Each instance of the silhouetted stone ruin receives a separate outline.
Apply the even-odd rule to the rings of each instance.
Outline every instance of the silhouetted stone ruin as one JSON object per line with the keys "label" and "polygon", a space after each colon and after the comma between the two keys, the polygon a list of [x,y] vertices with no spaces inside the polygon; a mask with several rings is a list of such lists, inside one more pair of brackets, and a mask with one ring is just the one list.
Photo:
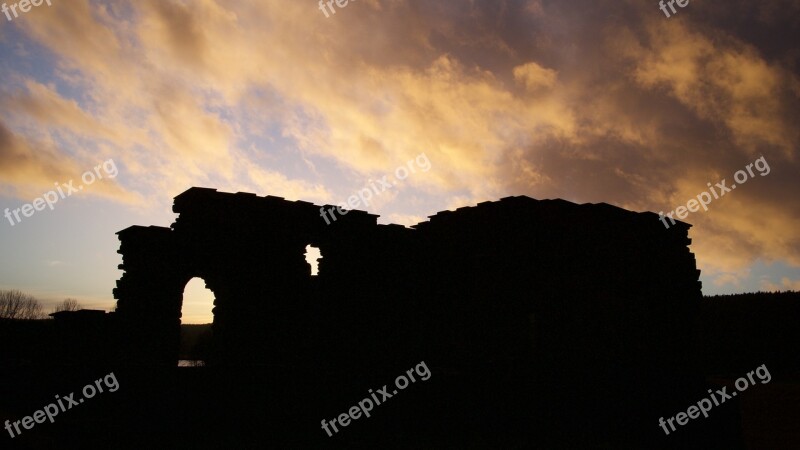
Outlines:
{"label": "silhouetted stone ruin", "polygon": [[[192,188],[175,197],[173,209],[179,216],[171,228],[134,226],[119,232],[124,274],[115,290],[127,360],[140,363],[176,364],[184,285],[193,277],[201,277],[214,295],[215,363],[241,364],[250,363],[345,367],[356,361],[388,363],[402,355],[434,355],[443,364],[531,359],[565,363],[651,361],[660,365],[678,364],[688,358],[692,321],[701,296],[699,277],[687,235],[689,225],[681,223],[666,230],[653,213],[635,213],[605,204],[578,205],[562,200],[537,200],[522,196],[441,212],[412,228],[377,224],[377,215],[353,210],[329,224],[321,217],[319,205],[245,193],[222,193],[208,188]],[[312,276],[304,255],[307,244],[320,248],[319,276]]]}

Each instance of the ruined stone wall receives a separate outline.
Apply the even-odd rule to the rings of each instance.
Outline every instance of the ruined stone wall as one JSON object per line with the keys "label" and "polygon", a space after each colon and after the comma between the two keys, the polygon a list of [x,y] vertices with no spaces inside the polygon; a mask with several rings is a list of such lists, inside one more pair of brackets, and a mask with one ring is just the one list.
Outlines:
{"label": "ruined stone wall", "polygon": [[[427,355],[452,366],[501,361],[508,363],[535,358],[567,364],[650,361],[659,366],[692,364],[689,340],[694,313],[701,296],[694,256],[689,252],[686,223],[665,229],[653,213],[636,213],[603,204],[595,205],[515,197],[439,213],[411,229],[393,225],[376,225],[377,216],[354,210],[329,225],[320,217],[320,205],[242,193],[230,194],[194,187],[175,198],[174,211],[180,215],[171,228],[133,227],[119,232],[124,274],[114,292],[124,329],[126,358],[137,362],[175,363],[183,288],[191,277],[202,277],[215,295],[214,328],[218,362],[284,364],[340,370],[358,364],[376,368],[408,355],[418,361]],[[321,248],[320,275],[311,278],[303,251],[308,244]]]}

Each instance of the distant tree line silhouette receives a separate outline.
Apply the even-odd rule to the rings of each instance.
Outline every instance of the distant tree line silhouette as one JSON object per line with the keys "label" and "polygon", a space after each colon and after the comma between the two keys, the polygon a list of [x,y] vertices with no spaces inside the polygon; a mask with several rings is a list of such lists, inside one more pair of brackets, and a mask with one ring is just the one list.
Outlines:
{"label": "distant tree line silhouette", "polygon": [[[19,290],[0,290],[0,319],[19,320],[40,320],[50,318],[39,301],[34,297]],[[71,298],[67,298],[53,307],[53,313],[65,311],[76,311],[84,309],[82,305],[75,299]]]}
{"label": "distant tree line silhouette", "polygon": [[774,372],[791,372],[800,371],[800,358],[797,353],[797,349],[800,344],[800,328],[796,325],[800,314],[800,292],[789,291],[787,292],[764,292],[711,296],[704,297],[701,303],[698,330],[699,343],[702,350],[702,363],[707,374],[714,375],[737,375],[761,364],[765,364]]}
{"label": "distant tree line silhouette", "polygon": [[0,318],[6,319],[27,320],[33,320],[46,318],[41,305],[33,296],[24,293],[18,290],[4,290],[0,292]]}
{"label": "distant tree line silhouette", "polygon": [[212,324],[183,324],[181,327],[181,334],[179,354],[179,359],[186,360],[199,360],[206,361],[209,357],[212,350],[213,338],[213,333]]}
{"label": "distant tree line silhouette", "polygon": [[83,309],[82,305],[76,300],[71,298],[69,298],[56,305],[53,312],[72,311],[77,311]]}

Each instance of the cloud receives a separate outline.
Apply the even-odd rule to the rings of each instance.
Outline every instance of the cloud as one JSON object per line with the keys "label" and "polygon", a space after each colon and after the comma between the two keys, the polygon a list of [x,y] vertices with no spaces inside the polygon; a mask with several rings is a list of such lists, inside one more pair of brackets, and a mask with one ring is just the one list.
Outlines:
{"label": "cloud", "polygon": [[794,145],[798,139],[798,133],[787,115],[788,110],[782,99],[791,94],[790,89],[795,77],[779,66],[764,60],[755,49],[732,37],[715,38],[690,29],[684,21],[664,21],[650,27],[647,41],[630,54],[636,61],[634,76],[637,83],[649,89],[662,88],[689,108],[701,119],[708,119],[726,126],[733,135],[733,142],[740,148],[753,155],[759,148],[773,147],[784,152],[784,157],[793,158]]}
{"label": "cloud", "polygon": [[800,280],[792,280],[787,277],[783,277],[780,284],[777,284],[765,279],[761,281],[761,289],[768,291],[800,291]]}
{"label": "cloud", "polygon": [[[0,121],[0,192],[28,201],[54,189],[54,186],[74,180],[79,184],[81,175],[103,161],[79,161],[61,152],[55,142],[48,140],[30,140],[26,137],[16,134]],[[90,195],[103,197],[130,204],[140,204],[142,200],[139,196],[124,189],[115,181],[104,179],[103,181],[93,184],[91,189],[82,190],[81,195]]]}
{"label": "cloud", "polygon": [[32,185],[52,184],[53,180],[64,179],[77,172],[77,165],[69,158],[58,153],[58,151],[46,142],[38,146],[25,137],[16,134],[0,121],[0,180],[10,188]]}
{"label": "cloud", "polygon": [[518,66],[513,69],[513,75],[515,80],[523,84],[529,91],[534,91],[538,88],[549,88],[553,87],[556,81],[557,75],[554,70],[544,68],[534,62],[530,62],[523,65]]}
{"label": "cloud", "polygon": [[330,202],[332,198],[332,194],[323,186],[319,184],[313,184],[297,180],[290,180],[285,176],[278,172],[262,169],[258,167],[246,167],[247,178],[250,180],[249,191],[262,195],[271,195],[283,197],[292,200],[299,200],[323,203]]}
{"label": "cloud", "polygon": [[39,125],[50,125],[56,128],[63,128],[82,135],[104,139],[117,139],[118,135],[81,108],[75,100],[66,99],[57,93],[53,87],[44,85],[32,80],[26,80],[27,92],[18,92],[3,99],[2,105],[12,111],[29,115]]}

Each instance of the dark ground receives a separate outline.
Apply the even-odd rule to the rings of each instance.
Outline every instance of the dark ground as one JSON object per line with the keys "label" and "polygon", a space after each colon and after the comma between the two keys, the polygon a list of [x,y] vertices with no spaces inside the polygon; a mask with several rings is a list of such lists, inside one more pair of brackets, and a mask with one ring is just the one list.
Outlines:
{"label": "dark ground", "polygon": [[[592,406],[582,401],[581,390],[599,387],[592,372],[563,378],[563,384],[555,385],[542,379],[536,392],[520,393],[510,401],[502,385],[520,382],[506,377],[528,378],[536,376],[515,371],[503,378],[489,369],[461,375],[431,364],[431,379],[413,384],[387,402],[374,408],[370,418],[359,418],[330,438],[321,428],[320,420],[333,418],[368,395],[367,389],[376,389],[392,380],[363,381],[363,389],[340,389],[351,385],[354,374],[324,375],[316,385],[297,384],[278,367],[250,368],[231,375],[211,368],[177,368],[166,370],[115,371],[120,390],[99,395],[57,416],[55,424],[39,424],[14,439],[4,436],[3,441],[19,448],[261,448],[265,446],[281,448],[617,448],[740,448],[736,438],[741,433],[749,449],[800,448],[800,434],[795,426],[800,418],[800,378],[775,378],[769,384],[750,387],[741,397],[711,410],[709,419],[692,421],[666,438],[657,424],[657,417],[643,417],[627,409],[624,401],[614,403],[615,394],[609,391],[603,404]],[[7,377],[1,393],[7,408],[0,415],[16,421],[49,403],[55,394],[66,395],[80,390],[84,385],[109,373],[100,369],[61,370],[57,377],[40,369]],[[698,387],[697,399],[677,399],[663,410],[675,414],[702,398],[703,387]],[[561,403],[562,407],[544,411],[531,408],[538,400],[548,404]],[[647,429],[651,425],[650,443],[643,446],[641,434],[625,431]],[[501,394],[471,389],[478,377],[484,387],[496,387]],[[712,385],[728,380],[711,379]]]}
{"label": "dark ground", "polygon": [[[318,367],[264,366],[232,368],[166,368],[44,364],[23,360],[12,366],[4,364],[0,373],[0,422],[20,420],[73,391],[79,399],[82,387],[114,371],[120,386],[118,391],[103,393],[55,417],[55,423],[44,422],[12,439],[0,428],[0,448],[273,448],[493,448],[770,449],[800,449],[800,373],[796,351],[798,340],[798,294],[752,295],[704,298],[696,329],[705,379],[678,379],[637,366],[583,365],[579,367],[562,367],[542,361],[491,363],[456,368],[441,365],[429,354],[371,372],[368,363],[337,373],[321,371]],[[709,419],[695,419],[666,437],[657,423],[659,416],[672,417],[706,396],[709,388],[726,385],[764,363],[773,379],[750,387],[733,400],[711,410]],[[374,407],[371,418],[359,418],[330,438],[321,428],[321,420],[336,417],[385,384],[392,386],[394,378],[417,364],[424,359],[431,372],[430,380],[415,382],[385,403]],[[23,342],[43,351],[51,345],[36,341],[35,336],[47,335],[51,323],[31,323],[20,336],[3,335],[7,355],[25,355]],[[181,358],[197,358],[198,344],[208,332],[208,326],[187,326]],[[688,391],[665,402],[663,393]]]}

